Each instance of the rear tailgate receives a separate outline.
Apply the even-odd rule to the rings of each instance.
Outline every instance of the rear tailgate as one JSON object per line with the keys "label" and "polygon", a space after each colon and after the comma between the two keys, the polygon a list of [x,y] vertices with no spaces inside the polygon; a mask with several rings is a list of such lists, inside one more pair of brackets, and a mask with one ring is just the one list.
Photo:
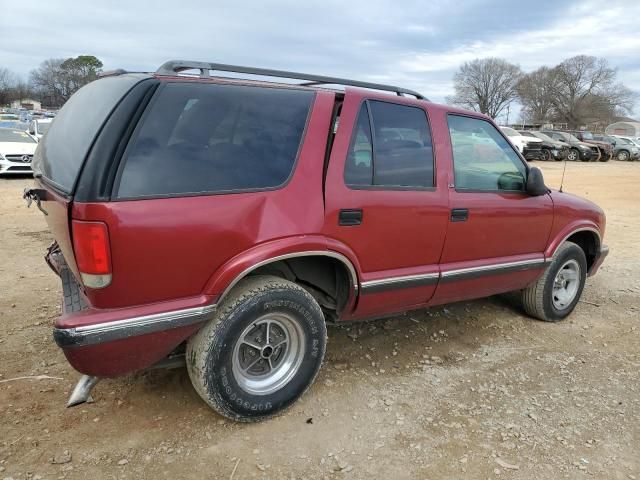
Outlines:
{"label": "rear tailgate", "polygon": [[110,77],[105,77],[90,83],[79,90],[66,102],[39,143],[32,164],[36,180],[34,189],[30,191],[31,198],[38,202],[51,232],[69,268],[76,278],[80,278],[74,255],[71,226],[71,207],[78,181],[88,155],[104,125],[122,100],[133,87],[150,76],[140,74],[129,74]]}
{"label": "rear tailgate", "polygon": [[80,279],[73,252],[73,247],[69,219],[70,206],[71,204],[70,198],[63,195],[46,186],[41,180],[36,179],[35,185],[39,192],[37,193],[41,209],[45,215],[45,219],[50,231],[54,238],[66,262],[68,267],[73,273],[76,278]]}

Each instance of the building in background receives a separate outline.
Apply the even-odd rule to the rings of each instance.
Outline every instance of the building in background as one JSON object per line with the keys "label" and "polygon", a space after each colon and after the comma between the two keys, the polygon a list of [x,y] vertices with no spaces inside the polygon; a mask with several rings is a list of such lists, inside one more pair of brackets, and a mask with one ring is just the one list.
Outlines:
{"label": "building in background", "polygon": [[20,100],[16,100],[10,103],[11,108],[16,109],[25,108],[28,110],[41,110],[42,107],[40,102],[36,100],[30,99],[24,99]]}
{"label": "building in background", "polygon": [[640,137],[640,122],[634,121],[618,121],[607,126],[604,132],[608,135],[617,135],[631,137]]}

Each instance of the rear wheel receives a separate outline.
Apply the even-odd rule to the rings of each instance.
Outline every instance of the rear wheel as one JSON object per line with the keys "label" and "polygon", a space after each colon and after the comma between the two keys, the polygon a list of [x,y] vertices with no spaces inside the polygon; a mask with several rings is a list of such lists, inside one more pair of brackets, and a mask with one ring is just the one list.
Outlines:
{"label": "rear wheel", "polygon": [[605,152],[601,152],[601,156],[599,160],[601,162],[608,162],[612,157],[612,155]]}
{"label": "rear wheel", "polygon": [[242,280],[220,307],[214,318],[187,343],[187,365],[190,378],[196,390],[208,405],[224,416],[239,421],[256,421],[271,417],[292,405],[312,383],[320,368],[324,356],[326,343],[326,328],[323,313],[314,298],[305,290],[292,282],[271,276],[257,276]]}
{"label": "rear wheel", "polygon": [[567,160],[572,161],[578,161],[580,158],[580,154],[578,150],[576,149],[570,149],[569,154],[568,152]]}
{"label": "rear wheel", "polygon": [[564,319],[573,311],[579,300],[585,284],[587,269],[586,258],[583,250],[577,245],[571,242],[565,242],[557,250],[550,265],[539,280],[522,291],[522,300],[525,311],[530,315],[544,321],[554,322]]}
{"label": "rear wheel", "polygon": [[630,157],[630,156],[629,152],[625,150],[620,150],[622,151],[619,151],[616,157],[618,161],[629,161]]}
{"label": "rear wheel", "polygon": [[546,148],[542,150],[543,160],[546,161],[550,161],[553,159],[552,155],[551,150],[550,150]]}

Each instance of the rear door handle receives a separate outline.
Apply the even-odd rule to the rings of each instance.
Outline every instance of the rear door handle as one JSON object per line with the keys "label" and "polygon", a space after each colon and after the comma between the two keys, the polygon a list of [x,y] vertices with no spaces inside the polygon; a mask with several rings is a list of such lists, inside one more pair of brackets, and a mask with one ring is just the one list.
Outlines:
{"label": "rear door handle", "polygon": [[361,209],[342,209],[339,213],[339,226],[356,226],[362,224],[363,213]]}
{"label": "rear door handle", "polygon": [[450,218],[451,222],[462,222],[467,221],[469,213],[467,208],[458,208],[456,209],[452,209],[451,212]]}

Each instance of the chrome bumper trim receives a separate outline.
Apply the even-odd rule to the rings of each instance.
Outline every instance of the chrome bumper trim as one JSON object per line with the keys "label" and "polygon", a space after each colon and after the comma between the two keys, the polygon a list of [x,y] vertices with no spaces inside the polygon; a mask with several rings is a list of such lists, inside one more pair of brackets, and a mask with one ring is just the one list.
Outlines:
{"label": "chrome bumper trim", "polygon": [[155,314],[72,328],[54,328],[53,335],[58,346],[66,348],[97,344],[176,328],[205,322],[216,309],[216,305],[209,305],[204,307],[198,307]]}

